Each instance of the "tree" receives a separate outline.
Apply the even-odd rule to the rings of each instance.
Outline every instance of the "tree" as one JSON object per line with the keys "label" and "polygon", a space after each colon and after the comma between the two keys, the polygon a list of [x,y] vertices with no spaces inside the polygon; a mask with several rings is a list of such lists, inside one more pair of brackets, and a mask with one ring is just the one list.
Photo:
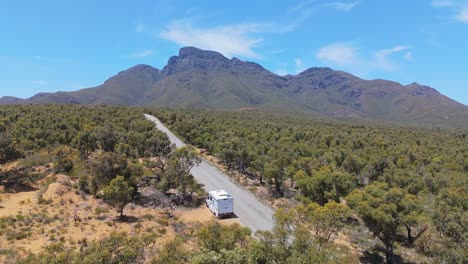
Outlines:
{"label": "tree", "polygon": [[402,219],[402,223],[406,230],[406,236],[408,245],[413,246],[415,241],[420,238],[423,233],[426,232],[429,227],[429,220],[427,216],[424,212],[423,205],[415,195],[410,194],[406,194],[404,198],[401,202],[404,213]]}
{"label": "tree", "polygon": [[17,168],[10,170],[5,171],[1,170],[0,171],[0,185],[4,185],[7,188],[16,184],[24,185],[25,184],[31,183],[33,178],[31,175],[30,168],[22,167],[21,168]]}
{"label": "tree", "polygon": [[112,233],[106,238],[91,244],[92,245],[76,256],[73,263],[93,264],[96,263],[119,263],[140,264],[145,263],[144,244],[139,238],[133,237],[125,233]]}
{"label": "tree", "polygon": [[112,263],[141,264],[145,263],[144,244],[140,238],[130,236],[126,233],[119,233],[113,232],[107,237],[90,243],[89,246],[82,246],[79,252],[75,250],[65,247],[64,243],[54,243],[46,246],[42,252],[36,255],[32,254],[23,259],[19,259],[14,263],[31,264],[41,263],[60,264],[64,263],[77,264]]}
{"label": "tree", "polygon": [[345,205],[337,204],[332,202],[329,206],[321,207],[315,203],[311,203],[307,205],[301,205],[287,210],[283,208],[279,208],[274,214],[275,225],[272,231],[258,231],[256,234],[259,240],[254,242],[249,246],[250,250],[249,255],[252,263],[277,263],[275,264],[290,263],[359,263],[349,252],[346,248],[339,247],[329,242],[329,238],[344,226],[343,222],[349,213],[349,209]]}
{"label": "tree", "polygon": [[71,150],[67,147],[59,147],[55,152],[56,160],[54,164],[54,171],[57,173],[63,172],[66,173],[70,172],[73,168],[74,165],[72,160],[70,156],[71,156]]}
{"label": "tree", "polygon": [[172,240],[165,243],[162,248],[158,255],[150,262],[153,264],[167,264],[165,263],[182,264],[190,262],[190,253],[185,247],[183,237],[177,236]]}
{"label": "tree", "polygon": [[99,188],[106,185],[113,179],[118,175],[122,175],[126,169],[128,164],[125,157],[111,152],[96,153],[91,159],[90,164],[91,171],[93,172],[94,176],[91,180],[94,186],[91,186],[92,192],[96,193]]}
{"label": "tree", "polygon": [[294,209],[296,221],[295,228],[296,237],[304,235],[308,238],[314,236],[318,241],[319,249],[326,243],[329,243],[333,235],[336,235],[345,225],[346,221],[350,215],[350,210],[346,205],[337,203],[333,201],[321,206],[313,202],[306,205],[300,205],[295,208]]}
{"label": "tree", "polygon": [[294,218],[292,214],[282,208],[279,208],[274,215],[275,224],[272,231],[258,231],[256,234],[259,239],[259,243],[254,244],[255,247],[257,247],[257,251],[260,251],[257,257],[261,259],[263,263],[287,263],[287,259],[291,256],[292,252],[292,246],[290,242],[290,238],[292,237],[293,229],[293,220]]}
{"label": "tree", "polygon": [[277,193],[278,193],[280,197],[284,197],[284,181],[286,177],[286,168],[290,165],[291,161],[291,157],[285,154],[285,152],[278,151],[277,157],[272,161],[265,166],[265,176],[274,182],[275,189]]}
{"label": "tree", "polygon": [[444,188],[435,199],[435,206],[433,215],[433,219],[438,235],[440,246],[435,251],[436,256],[441,262],[452,263],[463,263],[467,258],[468,225],[468,190],[465,185],[461,187]]}
{"label": "tree", "polygon": [[238,247],[232,250],[224,250],[224,249],[219,252],[209,251],[202,251],[194,255],[190,263],[197,264],[231,264],[244,263],[248,263],[248,252],[246,249]]}
{"label": "tree", "polygon": [[125,180],[123,176],[118,176],[110,182],[110,184],[103,189],[104,196],[104,200],[117,209],[120,214],[120,219],[123,219],[123,211],[125,207],[132,199],[131,199],[133,191],[133,187],[129,186],[129,185]]}
{"label": "tree", "polygon": [[8,133],[3,131],[0,131],[0,164],[2,164],[16,159],[20,157],[21,157],[21,155],[14,145],[12,136]]}
{"label": "tree", "polygon": [[322,170],[312,175],[307,175],[302,171],[297,172],[295,176],[297,180],[297,185],[302,194],[321,205],[325,205],[330,199],[338,203],[340,198],[348,194],[354,186],[354,182],[348,173],[335,172],[331,172],[327,169],[322,169]]}
{"label": "tree", "polygon": [[111,123],[105,123],[102,127],[98,127],[96,130],[96,137],[102,149],[107,152],[113,152],[119,140],[119,134],[115,126]]}
{"label": "tree", "polygon": [[96,135],[92,132],[89,126],[85,126],[84,131],[80,132],[74,139],[73,141],[74,145],[78,150],[80,154],[80,158],[83,160],[87,158],[90,154],[92,152],[97,149],[97,139]]}
{"label": "tree", "polygon": [[349,154],[345,159],[342,165],[345,170],[350,173],[354,173],[359,174],[362,168],[362,165],[357,156],[353,155],[355,154]]}
{"label": "tree", "polygon": [[[162,158],[160,157],[169,155],[172,150],[171,142],[169,140],[167,136],[163,133],[157,130],[154,130],[154,131],[146,133],[147,137],[143,143],[143,147],[144,151],[140,154],[144,154],[144,156],[149,157],[157,157]],[[152,124],[153,126],[154,128],[154,124]]]}
{"label": "tree", "polygon": [[410,200],[414,200],[414,196],[408,193],[403,189],[397,187],[391,188],[385,183],[377,182],[367,186],[361,190],[354,190],[347,198],[348,203],[352,208],[356,210],[366,225],[373,234],[380,239],[385,246],[386,250],[386,263],[393,263],[393,248],[399,234],[399,229],[411,215],[412,218],[417,212],[413,210],[411,206],[408,206]]}
{"label": "tree", "polygon": [[434,222],[441,235],[449,238],[458,243],[466,243],[468,228],[467,224],[468,214],[468,188],[464,187],[460,187],[458,188],[447,188],[442,190],[436,198],[434,217]]}
{"label": "tree", "polygon": [[167,169],[165,173],[166,180],[170,183],[169,186],[174,187],[178,187],[182,192],[185,196],[188,187],[194,185],[194,181],[193,177],[190,172],[190,170],[201,162],[201,159],[193,148],[187,146],[178,149],[173,152],[168,162]]}

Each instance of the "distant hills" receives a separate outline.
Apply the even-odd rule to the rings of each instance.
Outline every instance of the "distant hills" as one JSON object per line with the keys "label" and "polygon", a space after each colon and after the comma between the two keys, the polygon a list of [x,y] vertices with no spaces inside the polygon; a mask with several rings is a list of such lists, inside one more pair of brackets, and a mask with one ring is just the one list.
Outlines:
{"label": "distant hills", "polygon": [[7,96],[0,98],[0,104],[103,104],[137,106],[147,106],[222,109],[230,110],[242,108],[254,108],[267,111],[311,113],[342,118],[373,119],[387,121],[431,124],[439,126],[457,126],[466,127],[468,123],[468,107],[441,94],[433,88],[415,83],[408,85],[402,85],[396,82],[384,80],[364,80],[348,73],[327,68],[310,68],[296,75],[279,76],[252,62],[243,61],[236,58],[228,59],[218,52],[203,50],[192,47],[181,48],[178,56],[172,56],[162,71],[147,65],[138,65],[117,74],[98,86],[71,92],[39,93],[28,99],[21,99]]}

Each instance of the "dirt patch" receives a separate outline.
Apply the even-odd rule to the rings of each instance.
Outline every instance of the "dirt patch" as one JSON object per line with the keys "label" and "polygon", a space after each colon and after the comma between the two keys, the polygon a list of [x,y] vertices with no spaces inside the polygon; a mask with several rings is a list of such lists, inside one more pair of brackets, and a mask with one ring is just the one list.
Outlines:
{"label": "dirt patch", "polygon": [[179,218],[182,222],[189,223],[207,223],[212,221],[216,221],[222,224],[231,225],[229,224],[237,223],[241,225],[244,225],[238,217],[234,216],[230,218],[217,219],[205,205],[199,207],[194,209],[175,209],[174,215]]}
{"label": "dirt patch", "polygon": [[7,163],[1,166],[0,165],[0,170],[8,171],[13,170],[18,168],[19,162],[20,161],[14,161],[16,162]]}
{"label": "dirt patch", "polygon": [[33,211],[33,207],[37,202],[37,191],[30,191],[28,192],[22,192],[11,194],[4,194],[0,195],[1,202],[0,203],[0,217],[7,216],[14,216],[20,214],[24,214]]}
{"label": "dirt patch", "polygon": [[[241,223],[238,218],[217,220],[204,205],[194,209],[180,208],[176,209],[171,218],[164,209],[147,208],[133,204],[127,205],[123,213],[128,216],[125,221],[120,221],[116,210],[108,206],[101,199],[96,199],[89,195],[84,197],[72,187],[75,183],[67,175],[48,175],[43,181],[52,181],[45,190],[40,188],[36,191],[13,193],[0,193],[0,224],[0,241],[0,250],[13,250],[23,257],[30,252],[35,253],[42,251],[45,246],[58,242],[63,242],[66,246],[76,250],[91,242],[104,238],[112,232],[126,232],[131,236],[146,234],[154,236],[157,241],[150,250],[156,252],[165,242],[174,238],[176,234],[191,229],[195,225],[212,221],[218,221],[224,224]],[[5,256],[0,255],[0,263],[5,261]]]}

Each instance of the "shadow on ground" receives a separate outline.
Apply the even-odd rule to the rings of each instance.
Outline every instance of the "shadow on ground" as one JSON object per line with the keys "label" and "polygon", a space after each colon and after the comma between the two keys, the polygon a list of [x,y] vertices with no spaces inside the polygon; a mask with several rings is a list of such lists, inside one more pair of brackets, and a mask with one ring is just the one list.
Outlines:
{"label": "shadow on ground", "polygon": [[127,216],[125,214],[123,218],[120,218],[120,216],[114,218],[114,221],[120,223],[134,223],[139,221],[139,218],[138,218],[134,216]]}
{"label": "shadow on ground", "polygon": [[[370,251],[364,251],[362,256],[360,258],[360,263],[366,263],[370,264],[385,263],[385,249],[382,247],[376,247],[374,250]],[[393,263],[398,264],[412,264],[412,262],[405,262],[401,257],[401,256],[395,254],[393,257]]]}

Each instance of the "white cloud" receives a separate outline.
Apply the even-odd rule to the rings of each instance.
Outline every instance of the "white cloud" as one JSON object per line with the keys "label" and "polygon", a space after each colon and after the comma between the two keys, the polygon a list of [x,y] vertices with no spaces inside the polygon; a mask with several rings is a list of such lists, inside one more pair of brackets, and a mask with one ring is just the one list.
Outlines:
{"label": "white cloud", "polygon": [[313,0],[305,0],[301,2],[294,6],[289,8],[288,11],[289,13],[296,12],[303,12],[317,6],[326,6],[334,8],[341,11],[345,11],[348,12],[352,10],[355,6],[359,4],[360,1],[346,2],[336,1],[338,2],[325,3],[323,3],[327,1]]}
{"label": "white cloud", "polygon": [[301,68],[303,66],[302,61],[300,58],[296,58],[295,60],[295,64],[297,68]]}
{"label": "white cloud", "polygon": [[149,56],[153,54],[154,53],[153,50],[148,50],[150,49],[146,50],[133,54],[133,57],[136,58],[144,58]]}
{"label": "white cloud", "polygon": [[393,71],[397,69],[397,65],[395,61],[392,57],[394,54],[404,52],[402,51],[407,51],[402,58],[406,60],[412,60],[412,53],[409,51],[410,47],[403,45],[398,45],[390,48],[378,50],[370,53],[366,56],[359,53],[360,50],[352,43],[347,42],[345,43],[334,43],[320,48],[315,57],[325,63],[363,73],[366,73],[374,71]]}
{"label": "white cloud", "polygon": [[431,5],[435,8],[447,8],[453,13],[452,15],[452,19],[462,23],[468,23],[468,6],[466,1],[452,0],[432,0]]}
{"label": "white cloud", "polygon": [[413,61],[414,57],[413,59],[413,55],[411,51],[407,51],[404,55],[405,56],[403,56],[405,60],[409,61]]}
{"label": "white cloud", "polygon": [[357,62],[358,53],[358,49],[353,46],[352,44],[348,43],[334,43],[321,48],[315,56],[320,60],[335,64],[341,66],[348,65]]}
{"label": "white cloud", "polygon": [[463,7],[458,13],[456,17],[457,21],[464,23],[468,23],[468,6],[464,7]]}
{"label": "white cloud", "polygon": [[338,10],[349,12],[350,11],[358,4],[359,4],[359,1],[356,1],[352,2],[334,2],[327,4],[330,6]]}
{"label": "white cloud", "polygon": [[249,58],[260,58],[261,56],[254,50],[263,40],[262,38],[253,36],[256,33],[269,31],[274,29],[269,27],[265,24],[251,23],[232,25],[224,25],[211,28],[196,28],[191,25],[191,23],[184,21],[177,21],[166,27],[168,28],[159,34],[161,38],[171,41],[183,46],[194,46],[199,48],[218,51],[227,57],[239,56]]}
{"label": "white cloud", "polygon": [[292,22],[288,25],[283,27],[291,31],[300,25],[315,13],[325,8],[332,8],[339,11],[344,11],[348,12],[352,10],[360,1],[359,0],[352,2],[343,2],[339,1],[335,2],[328,2],[328,0],[304,0],[293,6],[289,7],[287,10],[288,16],[294,16]]}
{"label": "white cloud", "polygon": [[289,8],[288,11],[291,12],[295,12],[304,10],[304,8],[308,7],[313,4],[317,2],[317,0],[306,0],[299,3],[293,7]]}
{"label": "white cloud", "polygon": [[444,7],[450,7],[454,6],[455,3],[453,1],[449,0],[433,0],[431,3],[432,6],[437,8]]}
{"label": "white cloud", "polygon": [[43,85],[47,84],[47,81],[41,80],[34,80],[33,79],[32,84],[39,85]]}
{"label": "white cloud", "polygon": [[305,70],[306,68],[306,67],[303,62],[302,59],[298,58],[297,58],[294,60],[296,68],[296,73],[299,73]]}
{"label": "white cloud", "polygon": [[396,66],[394,64],[392,60],[391,62],[390,56],[395,53],[401,52],[409,49],[409,47],[401,45],[398,45],[391,48],[379,50],[380,51],[375,52],[375,62],[377,67],[384,70],[391,71],[395,70]]}

